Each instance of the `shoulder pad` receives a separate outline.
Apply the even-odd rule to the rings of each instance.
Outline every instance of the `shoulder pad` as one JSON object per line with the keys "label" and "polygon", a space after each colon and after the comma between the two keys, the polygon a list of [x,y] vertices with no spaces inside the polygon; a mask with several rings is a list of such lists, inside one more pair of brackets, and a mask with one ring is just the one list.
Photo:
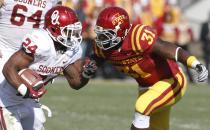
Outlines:
{"label": "shoulder pad", "polygon": [[138,24],[134,26],[131,31],[131,44],[132,50],[136,52],[140,52],[142,53],[148,50],[154,45],[157,38],[156,31],[155,33],[154,29],[148,26],[144,25],[142,25]]}
{"label": "shoulder pad", "polygon": [[49,35],[48,35],[47,31],[43,30],[35,30],[31,33],[26,35],[23,40],[22,45],[23,49],[24,47],[25,52],[30,54],[37,55],[50,53],[48,52],[51,51],[52,47],[54,47],[54,45],[53,41]]}

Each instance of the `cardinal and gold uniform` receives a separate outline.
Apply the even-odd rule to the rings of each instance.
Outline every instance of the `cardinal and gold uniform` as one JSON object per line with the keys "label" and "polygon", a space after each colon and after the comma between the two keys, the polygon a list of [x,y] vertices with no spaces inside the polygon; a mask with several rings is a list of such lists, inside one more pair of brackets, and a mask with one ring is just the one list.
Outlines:
{"label": "cardinal and gold uniform", "polygon": [[186,80],[184,75],[180,69],[175,61],[169,59],[165,59],[155,54],[151,53],[151,50],[154,44],[156,44],[157,36],[155,32],[150,26],[140,25],[133,25],[127,35],[123,41],[121,48],[117,50],[103,50],[99,48],[95,43],[94,48],[94,54],[97,58],[105,60],[112,64],[116,69],[134,78],[138,82],[139,86],[139,95],[136,102],[135,109],[138,112],[150,116],[150,127],[154,130],[169,130],[169,114],[171,106],[180,100],[180,99],[184,94],[186,87]]}

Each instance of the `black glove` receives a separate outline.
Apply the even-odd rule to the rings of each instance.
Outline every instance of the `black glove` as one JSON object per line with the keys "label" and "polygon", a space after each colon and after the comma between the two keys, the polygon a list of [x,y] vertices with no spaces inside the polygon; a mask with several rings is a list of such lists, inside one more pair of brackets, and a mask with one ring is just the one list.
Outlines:
{"label": "black glove", "polygon": [[202,64],[197,64],[195,68],[195,69],[198,74],[198,82],[205,82],[203,81],[207,80],[208,76],[208,71],[204,65]]}
{"label": "black glove", "polygon": [[88,57],[85,61],[85,63],[83,67],[82,77],[83,76],[85,78],[90,78],[94,76],[97,70],[97,66],[95,61],[94,60],[90,60]]}

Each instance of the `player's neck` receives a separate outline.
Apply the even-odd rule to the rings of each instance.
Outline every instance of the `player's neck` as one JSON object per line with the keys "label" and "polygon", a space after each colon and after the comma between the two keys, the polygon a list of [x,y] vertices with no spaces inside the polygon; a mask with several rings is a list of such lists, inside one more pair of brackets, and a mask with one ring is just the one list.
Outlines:
{"label": "player's neck", "polygon": [[120,42],[120,43],[111,49],[112,50],[118,50],[116,51],[120,52],[122,47],[122,42]]}
{"label": "player's neck", "polygon": [[57,42],[54,42],[54,44],[56,52],[57,52],[62,54],[66,52],[67,49],[68,48],[64,46]]}

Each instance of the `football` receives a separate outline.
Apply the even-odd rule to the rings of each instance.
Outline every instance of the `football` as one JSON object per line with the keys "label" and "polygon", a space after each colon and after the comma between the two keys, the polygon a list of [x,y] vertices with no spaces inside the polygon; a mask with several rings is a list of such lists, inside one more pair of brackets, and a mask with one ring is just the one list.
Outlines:
{"label": "football", "polygon": [[28,87],[32,88],[34,90],[39,90],[41,86],[42,87],[43,86],[43,82],[42,78],[39,74],[32,70],[28,68],[26,68],[21,70],[20,70],[18,74],[19,74],[24,84]]}

